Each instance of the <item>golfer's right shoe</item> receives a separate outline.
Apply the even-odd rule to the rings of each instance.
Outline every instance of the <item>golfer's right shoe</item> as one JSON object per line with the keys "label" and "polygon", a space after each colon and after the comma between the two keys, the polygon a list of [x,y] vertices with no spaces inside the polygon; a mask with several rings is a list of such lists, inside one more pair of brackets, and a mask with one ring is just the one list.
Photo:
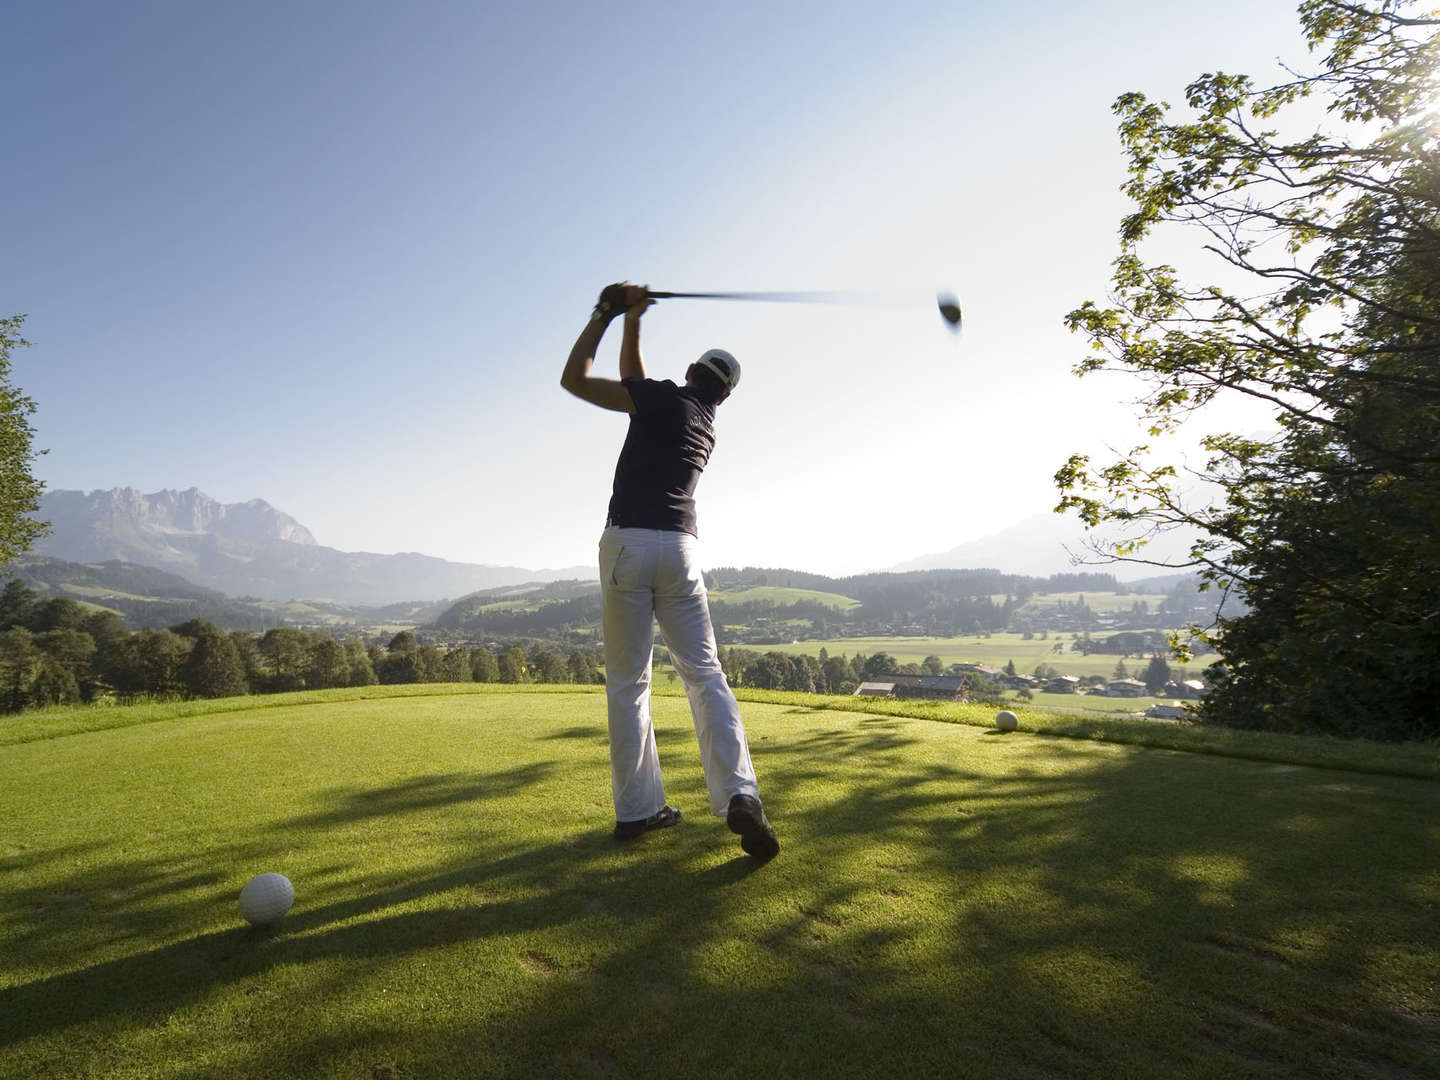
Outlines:
{"label": "golfer's right shoe", "polygon": [[666,828],[678,824],[681,819],[681,812],[676,808],[667,805],[655,814],[647,818],[630,821],[617,821],[614,830],[614,837],[619,840],[627,840],[636,838],[651,830]]}
{"label": "golfer's right shoe", "polygon": [[729,829],[740,836],[742,851],[761,861],[768,861],[778,854],[779,842],[775,831],[765,816],[761,802],[754,796],[739,794],[732,797],[728,806],[726,822]]}

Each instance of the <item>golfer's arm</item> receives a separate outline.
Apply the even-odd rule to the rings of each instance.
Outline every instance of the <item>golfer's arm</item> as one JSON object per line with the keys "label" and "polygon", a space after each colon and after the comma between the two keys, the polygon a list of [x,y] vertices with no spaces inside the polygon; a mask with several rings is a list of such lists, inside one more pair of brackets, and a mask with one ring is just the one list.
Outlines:
{"label": "golfer's arm", "polygon": [[640,327],[641,311],[632,310],[625,312],[623,334],[619,358],[619,368],[622,379],[644,379],[646,376],[640,348]]}
{"label": "golfer's arm", "polygon": [[[619,381],[594,376],[590,373],[600,341],[608,325],[608,320],[602,316],[592,319],[580,333],[568,357],[561,379],[561,387],[583,400],[613,411],[633,413],[634,403],[628,390]],[[625,367],[622,359],[622,374]]]}

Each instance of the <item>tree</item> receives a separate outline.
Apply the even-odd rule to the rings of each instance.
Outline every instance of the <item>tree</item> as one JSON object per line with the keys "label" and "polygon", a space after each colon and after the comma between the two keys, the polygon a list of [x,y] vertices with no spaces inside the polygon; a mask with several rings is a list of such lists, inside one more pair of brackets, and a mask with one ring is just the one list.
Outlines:
{"label": "tree", "polygon": [[375,685],[378,681],[377,673],[362,640],[357,636],[352,636],[346,639],[344,647],[348,668],[348,686],[362,686]]}
{"label": "tree", "polygon": [[1171,679],[1171,670],[1169,665],[1163,657],[1157,655],[1151,658],[1142,676],[1148,691],[1153,697],[1161,694],[1165,686]]}
{"label": "tree", "polygon": [[379,683],[389,685],[418,683],[424,681],[420,657],[418,649],[396,651],[380,650],[373,662]]}
{"label": "tree", "polygon": [[438,676],[438,681],[448,683],[473,681],[470,652],[462,648],[455,648],[447,651],[440,657]]}
{"label": "tree", "polygon": [[0,710],[7,712],[17,712],[31,704],[31,688],[41,665],[41,655],[34,643],[34,636],[24,627],[13,627],[0,633]]}
{"label": "tree", "polygon": [[191,647],[190,642],[169,630],[144,629],[116,641],[101,659],[105,676],[117,693],[127,697],[138,695],[168,696],[182,692],[184,687],[179,677],[179,671]]}
{"label": "tree", "polygon": [[[1243,75],[1204,74],[1187,88],[1188,118],[1132,92],[1116,101],[1134,205],[1123,223],[1111,307],[1087,303],[1068,316],[1095,349],[1077,371],[1123,368],[1151,381],[1143,416],[1151,435],[1167,435],[1216,399],[1249,398],[1271,409],[1277,422],[1269,435],[1216,433],[1203,438],[1204,466],[1189,475],[1142,444],[1100,468],[1076,454],[1057,473],[1062,508],[1075,509],[1089,526],[1115,522],[1129,531],[1099,551],[1145,562],[1144,542],[1158,531],[1187,526],[1200,530],[1188,560],[1212,586],[1236,592],[1249,609],[1195,632],[1223,658],[1199,717],[1233,725],[1413,739],[1440,731],[1440,624],[1440,351],[1440,129],[1431,110],[1440,86],[1440,20],[1401,1],[1305,0],[1299,11],[1307,42],[1322,55],[1318,70],[1261,90]],[[1142,243],[1159,230],[1196,234],[1216,269],[1209,282],[1142,258]],[[1220,493],[1208,504],[1186,493],[1196,475]],[[1317,128],[1305,99],[1324,100],[1328,121]]]}
{"label": "tree", "polygon": [[529,666],[537,682],[548,683],[566,683],[571,681],[570,668],[559,655],[549,649],[535,648],[529,659]]}
{"label": "tree", "polygon": [[264,685],[269,692],[295,691],[305,688],[305,678],[309,665],[310,643],[305,633],[293,627],[276,627],[266,631],[257,644],[257,649],[262,666]]}
{"label": "tree", "polygon": [[263,685],[264,671],[255,634],[248,631],[236,630],[228,635],[236,650],[246,682],[252,689],[257,690]]}
{"label": "tree", "polygon": [[27,625],[32,610],[36,602],[37,594],[17,578],[11,578],[0,592],[0,629],[7,629],[14,626]]}
{"label": "tree", "polygon": [[30,516],[38,507],[43,484],[32,476],[31,467],[36,453],[32,447],[34,430],[28,419],[35,412],[36,404],[10,382],[12,349],[30,345],[20,335],[25,315],[0,318],[0,565],[5,565],[30,548],[47,530],[48,526]]}
{"label": "tree", "polygon": [[350,685],[351,663],[343,645],[326,635],[318,635],[308,650],[308,657],[304,679],[305,686],[312,689],[336,688]]}
{"label": "tree", "polygon": [[417,671],[416,681],[430,683],[442,681],[442,668],[444,653],[437,645],[427,644],[419,647],[414,653]]}
{"label": "tree", "polygon": [[525,660],[525,653],[517,646],[508,647],[497,659],[498,673],[498,682],[514,684],[531,681]]}
{"label": "tree", "polygon": [[925,657],[920,666],[923,673],[929,675],[943,675],[945,672],[945,666],[943,660],[937,655],[933,654]]}
{"label": "tree", "polygon": [[234,641],[213,625],[197,628],[189,652],[179,669],[179,678],[189,696],[200,698],[216,698],[242,695],[249,692],[241,657]]}
{"label": "tree", "polygon": [[872,680],[884,675],[895,673],[899,670],[899,664],[893,656],[883,652],[877,652],[864,660],[862,670],[862,680]]}
{"label": "tree", "polygon": [[474,681],[486,683],[499,681],[499,669],[495,654],[489,649],[482,646],[475,646],[470,652],[472,675]]}
{"label": "tree", "polygon": [[571,681],[580,684],[594,684],[602,681],[597,663],[591,655],[577,649],[573,651],[568,659],[568,664],[571,675]]}
{"label": "tree", "polygon": [[828,657],[821,665],[828,693],[836,694],[848,694],[853,693],[857,686],[853,672],[847,660],[842,657]]}
{"label": "tree", "polygon": [[786,689],[791,673],[789,658],[785,654],[775,651],[771,651],[759,656],[744,672],[744,686],[762,689],[781,690]]}
{"label": "tree", "polygon": [[71,598],[62,596],[49,598],[37,604],[30,610],[26,626],[37,634],[58,629],[82,630],[85,625],[89,613],[85,607]]}
{"label": "tree", "polygon": [[1116,662],[1112,674],[1112,678],[1116,680],[1125,680],[1130,678],[1130,673],[1123,659]]}
{"label": "tree", "polygon": [[97,650],[95,641],[88,633],[75,629],[65,628],[47,631],[36,635],[33,642],[43,656],[42,673],[50,689],[44,694],[37,692],[37,703],[60,704],[91,700],[97,688],[91,664]]}

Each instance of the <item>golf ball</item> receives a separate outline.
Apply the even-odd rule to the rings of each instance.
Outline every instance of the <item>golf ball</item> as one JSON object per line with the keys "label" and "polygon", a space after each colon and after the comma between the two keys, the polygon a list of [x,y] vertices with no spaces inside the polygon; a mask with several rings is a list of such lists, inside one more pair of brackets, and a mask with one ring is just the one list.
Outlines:
{"label": "golf ball", "polygon": [[240,891],[238,904],[240,915],[248,922],[256,926],[269,926],[279,921],[289,910],[293,903],[294,893],[292,884],[284,875],[272,872],[259,874],[251,879]]}
{"label": "golf ball", "polygon": [[1007,710],[1003,710],[997,713],[994,723],[996,728],[1002,731],[1014,731],[1018,726],[1018,718],[1014,712]]}

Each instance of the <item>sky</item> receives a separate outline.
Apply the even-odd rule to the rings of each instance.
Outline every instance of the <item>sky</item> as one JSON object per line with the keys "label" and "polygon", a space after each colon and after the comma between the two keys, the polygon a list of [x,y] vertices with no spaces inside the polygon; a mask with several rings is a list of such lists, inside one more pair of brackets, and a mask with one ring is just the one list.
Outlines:
{"label": "sky", "polygon": [[[665,300],[644,316],[642,343],[648,374],[677,380],[706,347],[726,347],[742,362],[743,383],[717,417],[718,446],[698,488],[700,534],[709,565],[783,566],[836,575],[878,569],[991,534],[1055,505],[1054,472],[1070,454],[1133,445],[1140,385],[1121,375],[1073,376],[1087,343],[1064,329],[1065,312],[1106,296],[1126,170],[1110,105],[1128,89],[1176,102],[1195,75],[1218,69],[1278,79],[1278,61],[1306,62],[1292,2],[1223,0],[1202,4],[759,3],[634,5],[329,2],[220,4],[21,1],[7,5],[6,137],[0,145],[0,310],[28,315],[11,379],[36,402],[36,474],[50,489],[197,488],[226,503],[264,498],[331,547],[541,569],[592,563],[627,418],[586,405],[558,387],[565,358],[602,285],[622,278],[667,290],[875,290],[884,304],[808,306]],[[953,335],[934,307],[940,290],[958,293],[966,315]],[[615,374],[619,323],[602,344],[595,373]],[[1194,434],[1242,422],[1219,414]]]}

